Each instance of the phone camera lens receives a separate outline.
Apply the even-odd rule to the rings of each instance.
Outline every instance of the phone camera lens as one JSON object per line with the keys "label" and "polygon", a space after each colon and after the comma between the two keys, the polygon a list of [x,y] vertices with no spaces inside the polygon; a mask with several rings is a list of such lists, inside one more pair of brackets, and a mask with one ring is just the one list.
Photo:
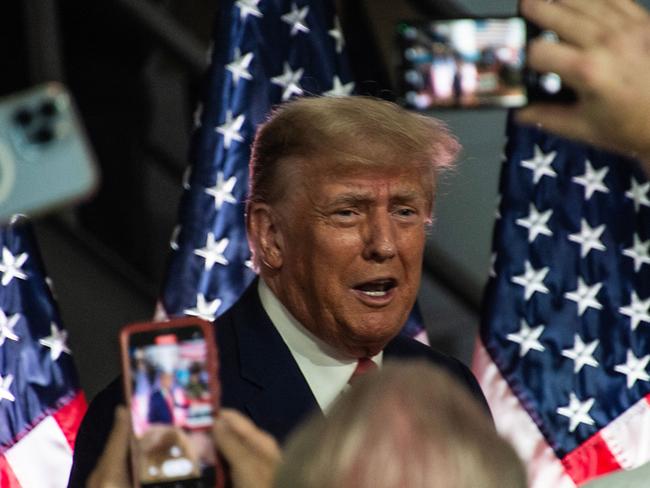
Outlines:
{"label": "phone camera lens", "polygon": [[554,95],[560,92],[562,88],[562,81],[559,75],[555,73],[544,73],[540,78],[540,83],[545,91],[549,94]]}
{"label": "phone camera lens", "polygon": [[47,127],[42,127],[35,132],[31,137],[34,143],[44,144],[49,142],[54,139],[54,133],[51,128]]}
{"label": "phone camera lens", "polygon": [[23,127],[27,126],[31,123],[33,119],[33,115],[30,110],[25,108],[21,108],[15,112],[13,117],[15,122],[19,125]]}
{"label": "phone camera lens", "polygon": [[39,110],[42,115],[46,117],[51,117],[56,114],[57,110],[55,103],[51,100],[45,100],[41,105]]}

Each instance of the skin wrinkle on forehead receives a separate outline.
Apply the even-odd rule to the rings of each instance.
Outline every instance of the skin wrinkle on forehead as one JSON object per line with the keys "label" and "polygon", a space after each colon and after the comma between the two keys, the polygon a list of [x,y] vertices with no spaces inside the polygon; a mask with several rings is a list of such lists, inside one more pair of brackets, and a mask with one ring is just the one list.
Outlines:
{"label": "skin wrinkle on forehead", "polygon": [[[407,178],[416,173],[423,173],[419,184],[406,189],[402,188],[399,193],[391,196],[391,203],[395,205],[404,204],[414,204],[425,196],[429,224],[432,218],[433,200],[435,190],[433,181],[429,186],[425,182],[429,179],[428,175],[420,170],[420,166],[415,163],[399,165],[391,164],[371,166],[365,166],[354,168],[348,163],[324,163],[331,166],[331,170],[324,175],[317,163],[311,163],[305,162],[293,170],[290,178],[295,179],[299,182],[294,184],[295,191],[303,190],[310,203],[316,208],[322,208],[320,204],[309,189],[323,183],[335,185],[344,179],[371,175],[380,180],[394,176]],[[376,192],[350,186],[349,193],[340,195],[335,199],[327,202],[328,206],[349,203],[350,205],[374,202]],[[431,169],[431,181],[436,179]],[[279,201],[288,199],[286,193],[284,198]]]}
{"label": "skin wrinkle on forehead", "polygon": [[[334,199],[318,200],[313,192],[308,190],[314,186],[315,181],[321,181],[325,178],[326,184],[334,186],[338,185],[348,175],[323,177],[311,175],[310,184],[296,186],[297,190],[293,194],[298,198],[297,192],[301,192],[309,203],[311,213],[321,220],[329,222],[330,213],[340,207],[350,207],[367,211],[376,203],[377,189],[368,190],[348,184],[349,192],[338,194]],[[389,209],[401,206],[409,206],[418,207],[422,202],[425,189],[418,185],[411,189],[402,189],[397,193],[389,196]],[[290,195],[282,201],[278,202],[277,207],[282,208],[280,212],[285,225],[291,221],[290,214],[294,211]],[[423,222],[427,231],[432,222],[432,203],[425,197],[425,206],[427,213]],[[409,171],[390,169],[387,172],[378,171],[375,175],[379,181],[384,178],[384,174],[391,175],[398,172],[408,174]],[[369,173],[369,171],[361,169],[350,173],[350,175],[358,174],[363,175]],[[304,179],[309,177],[300,174]],[[389,187],[388,194],[391,191]]]}

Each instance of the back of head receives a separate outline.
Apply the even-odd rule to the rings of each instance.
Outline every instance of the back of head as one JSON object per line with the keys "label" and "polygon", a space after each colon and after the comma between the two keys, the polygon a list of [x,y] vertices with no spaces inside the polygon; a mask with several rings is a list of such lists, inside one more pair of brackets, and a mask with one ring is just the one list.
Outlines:
{"label": "back of head", "polygon": [[327,418],[315,417],[297,431],[288,444],[283,464],[278,473],[276,488],[436,488],[524,488],[526,484],[524,471],[513,449],[496,432],[486,413],[469,393],[446,373],[421,362],[389,363],[379,372],[362,379],[335,405]]}
{"label": "back of head", "polygon": [[340,171],[369,168],[373,170],[404,165],[416,165],[422,169],[423,178],[430,181],[432,197],[435,172],[453,162],[460,147],[455,138],[450,135],[445,125],[438,120],[408,111],[390,102],[368,97],[352,96],[348,97],[305,97],[295,99],[278,107],[266,123],[259,127],[253,145],[250,165],[249,188],[249,201],[273,203],[281,198],[286,185],[280,180],[309,162],[334,165],[329,169]]}

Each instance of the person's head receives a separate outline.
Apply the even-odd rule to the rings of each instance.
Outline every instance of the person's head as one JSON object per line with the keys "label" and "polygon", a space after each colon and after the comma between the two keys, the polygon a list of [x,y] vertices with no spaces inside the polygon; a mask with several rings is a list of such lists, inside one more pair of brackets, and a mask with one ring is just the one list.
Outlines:
{"label": "person's head", "polygon": [[172,372],[166,371],[164,371],[160,373],[159,379],[159,383],[161,388],[167,390],[171,389],[174,383],[174,376]]}
{"label": "person's head", "polygon": [[251,155],[249,199],[247,206],[247,228],[254,259],[262,277],[293,316],[310,331],[346,356],[356,357],[376,354],[397,333],[405,322],[415,300],[419,284],[426,225],[430,222],[438,171],[452,163],[460,146],[441,122],[403,109],[391,103],[365,97],[313,98],[297,99],[279,107],[258,130]]}
{"label": "person's head", "polygon": [[377,373],[365,375],[334,406],[327,417],[314,415],[290,437],[276,479],[275,488],[499,488],[525,488],[526,480],[523,467],[511,446],[497,434],[487,414],[470,394],[445,372],[423,362],[389,363]]}

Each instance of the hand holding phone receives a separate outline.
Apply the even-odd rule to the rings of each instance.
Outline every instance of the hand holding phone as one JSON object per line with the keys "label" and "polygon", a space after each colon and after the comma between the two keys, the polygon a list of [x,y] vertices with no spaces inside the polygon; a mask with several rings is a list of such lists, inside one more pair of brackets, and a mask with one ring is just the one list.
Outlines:
{"label": "hand holding phone", "polygon": [[566,88],[556,73],[539,73],[528,69],[526,62],[527,45],[530,40],[541,35],[550,37],[552,33],[542,31],[520,17],[481,17],[411,22],[403,21],[397,26],[399,57],[399,94],[405,106],[417,110],[426,110],[442,108],[521,107],[532,101],[566,101],[574,99],[572,92]]}
{"label": "hand holding phone", "polygon": [[139,485],[150,487],[186,487],[197,488],[222,486],[223,480],[222,470],[212,438],[213,420],[218,411],[219,397],[216,347],[212,324],[196,318],[184,318],[162,322],[130,324],[121,331],[120,341],[122,351],[125,395],[131,418],[132,432],[131,453],[134,477]]}
{"label": "hand holding phone", "polygon": [[647,121],[650,110],[650,93],[647,88],[650,81],[650,67],[648,47],[650,43],[650,12],[638,2],[626,1],[594,2],[590,0],[578,0],[570,2],[545,2],[541,0],[526,0],[521,3],[522,13],[531,21],[545,28],[557,32],[561,40],[553,44],[540,40],[531,45],[529,63],[539,71],[555,71],[577,90],[580,102],[572,106],[549,104],[538,104],[518,112],[518,120],[523,123],[540,124],[548,131],[622,153],[643,161],[646,172],[650,175],[650,126]]}

